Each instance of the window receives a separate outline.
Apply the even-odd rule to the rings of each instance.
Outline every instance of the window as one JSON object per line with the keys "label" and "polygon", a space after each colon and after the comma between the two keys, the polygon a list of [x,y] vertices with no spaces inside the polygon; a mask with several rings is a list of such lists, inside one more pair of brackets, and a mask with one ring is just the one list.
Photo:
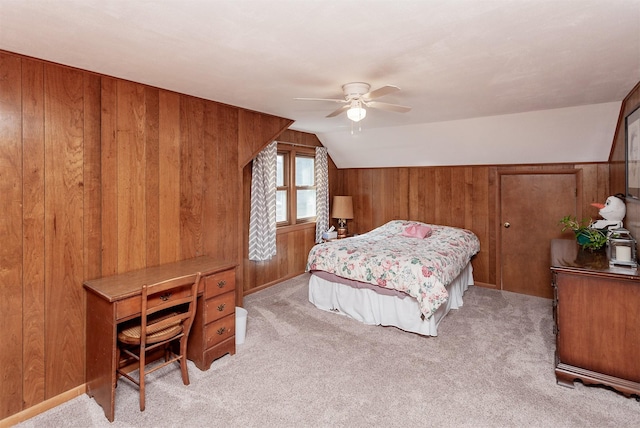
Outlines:
{"label": "window", "polygon": [[279,145],[277,158],[276,185],[276,219],[278,226],[285,226],[311,222],[315,222],[316,216],[315,158],[315,149],[306,149],[293,146]]}

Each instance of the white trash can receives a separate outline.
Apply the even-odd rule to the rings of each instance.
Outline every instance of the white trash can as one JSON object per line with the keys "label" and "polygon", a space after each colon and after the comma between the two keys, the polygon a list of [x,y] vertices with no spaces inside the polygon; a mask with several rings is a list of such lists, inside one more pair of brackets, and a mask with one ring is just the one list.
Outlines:
{"label": "white trash can", "polygon": [[241,307],[235,307],[236,324],[235,343],[237,345],[243,344],[245,340],[247,319],[248,311]]}

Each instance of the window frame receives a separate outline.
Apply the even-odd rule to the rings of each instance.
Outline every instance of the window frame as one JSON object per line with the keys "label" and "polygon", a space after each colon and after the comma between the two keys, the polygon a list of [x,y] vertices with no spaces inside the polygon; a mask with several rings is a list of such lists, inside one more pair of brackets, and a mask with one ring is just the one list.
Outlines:
{"label": "window frame", "polygon": [[277,191],[286,191],[287,207],[286,206],[287,217],[286,221],[277,222],[277,229],[288,227],[293,227],[298,225],[315,224],[317,216],[297,219],[297,190],[304,190],[317,189],[314,176],[314,186],[296,186],[295,180],[296,176],[296,157],[302,157],[313,158],[315,167],[315,148],[311,147],[307,148],[298,146],[288,145],[285,143],[278,143],[277,151],[278,155],[284,155],[283,170],[284,185],[275,187]]}

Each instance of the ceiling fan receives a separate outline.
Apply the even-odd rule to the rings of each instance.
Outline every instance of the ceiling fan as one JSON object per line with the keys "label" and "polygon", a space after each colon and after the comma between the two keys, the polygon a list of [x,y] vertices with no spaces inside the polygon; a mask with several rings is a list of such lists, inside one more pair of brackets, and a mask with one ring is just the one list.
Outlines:
{"label": "ceiling fan", "polygon": [[342,85],[344,99],[306,98],[294,98],[298,100],[325,101],[337,102],[345,104],[325,117],[334,117],[346,111],[348,118],[354,122],[358,122],[366,117],[366,108],[372,108],[389,111],[404,113],[410,111],[411,107],[375,101],[374,100],[383,96],[399,91],[399,87],[391,85],[386,85],[372,91],[370,91],[370,84],[362,82],[353,82]]}

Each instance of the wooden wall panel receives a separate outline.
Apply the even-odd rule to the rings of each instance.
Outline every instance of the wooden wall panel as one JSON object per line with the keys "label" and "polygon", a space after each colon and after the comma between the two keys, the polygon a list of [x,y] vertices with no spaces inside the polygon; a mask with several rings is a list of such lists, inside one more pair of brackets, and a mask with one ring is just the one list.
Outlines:
{"label": "wooden wall panel", "polygon": [[145,114],[144,144],[145,150],[145,186],[146,242],[146,266],[155,266],[160,264],[160,219],[161,215],[159,201],[161,190],[159,186],[160,179],[159,174],[160,155],[159,146],[159,122],[160,118],[159,105],[159,90],[155,88],[145,87],[144,92]]}
{"label": "wooden wall panel", "polygon": [[180,144],[180,98],[178,94],[166,91],[159,91],[159,135],[158,184],[157,193],[158,197],[159,229],[161,235],[158,243],[159,263],[167,263],[180,260],[181,251],[180,234],[180,171],[181,167]]}
{"label": "wooden wall panel", "polygon": [[117,121],[117,79],[101,78],[101,85],[101,198],[102,202],[101,223],[102,249],[102,267],[101,276],[113,275],[118,273],[118,166]]}
{"label": "wooden wall panel", "polygon": [[245,273],[244,278],[243,291],[245,295],[265,288],[269,286],[305,272],[307,257],[311,249],[315,244],[315,224],[300,228],[277,232],[276,238],[276,256],[267,262],[254,262],[244,258],[243,267]]}
{"label": "wooden wall panel", "polygon": [[45,329],[46,333],[45,352],[45,382],[46,398],[51,398],[84,382],[84,328],[83,253],[83,148],[84,106],[83,97],[84,89],[82,72],[46,64],[44,68],[45,100],[45,233]]}
{"label": "wooden wall panel", "polygon": [[102,213],[101,162],[101,81],[100,76],[85,73],[84,78],[84,190],[84,279],[92,279],[100,276],[102,271],[102,234],[101,225]]}
{"label": "wooden wall panel", "polygon": [[22,202],[23,174],[22,176],[21,117],[21,63],[19,59],[8,55],[0,54],[0,137],[0,206],[4,207],[0,220],[0,235],[2,244],[0,249],[0,305],[1,323],[4,339],[0,356],[0,419],[18,411],[22,408],[23,388],[23,367],[22,363],[23,331],[23,295],[22,272],[23,267]]}
{"label": "wooden wall panel", "polygon": [[45,186],[44,175],[45,168],[44,107],[44,70],[42,62],[24,60],[22,67],[22,109],[23,121],[22,125],[23,175],[23,232],[24,236],[23,259],[23,288],[24,292],[23,307],[23,339],[22,360],[24,373],[23,382],[23,398],[25,406],[37,404],[45,399],[45,323],[45,280],[44,275],[45,257],[44,190]]}
{"label": "wooden wall panel", "polygon": [[203,213],[202,208],[204,160],[204,148],[203,143],[204,127],[204,107],[203,100],[182,96],[181,100],[180,125],[181,138],[180,145],[181,151],[180,155],[181,163],[180,185],[181,199],[180,206],[181,244],[181,259],[191,258],[202,254],[202,231],[201,226]]}
{"label": "wooden wall panel", "polygon": [[238,108],[212,103],[208,103],[205,107],[204,128],[206,143],[204,147],[205,168],[203,185],[206,196],[203,209],[205,214],[203,220],[203,243],[206,253],[212,256],[225,261],[236,261],[241,246],[237,238],[240,232],[238,209],[241,204],[242,191],[241,182],[241,172],[238,166],[238,152],[236,147],[228,142],[238,140]]}
{"label": "wooden wall panel", "polygon": [[[83,244],[84,250],[83,271],[83,279],[98,278],[101,274],[101,262],[102,256],[101,245],[102,241],[101,224],[101,181],[100,170],[101,162],[100,158],[101,154],[100,139],[101,141],[100,119],[101,113],[100,102],[101,88],[100,77],[94,74],[84,73],[84,92],[83,97],[84,109],[83,155],[84,159],[83,166]],[[81,352],[84,365],[82,369],[82,378],[84,381],[86,370],[86,362],[84,356],[87,342],[86,335],[83,334]],[[86,296],[82,290],[83,302],[87,301]],[[30,406],[36,402],[29,404],[25,403],[25,408]],[[84,318],[81,327],[84,332]],[[86,302],[83,304],[86,311]]]}
{"label": "wooden wall panel", "polygon": [[472,194],[469,188],[467,188],[467,174],[472,168],[453,168],[451,171],[451,185],[450,190],[452,197],[451,205],[452,205],[451,213],[452,213],[451,219],[452,225],[463,228],[467,222],[467,215],[470,210],[466,210]]}
{"label": "wooden wall panel", "polygon": [[117,140],[117,197],[118,273],[125,272],[146,267],[146,215],[145,192],[146,181],[145,136],[145,86],[125,81],[117,81],[117,126],[116,130]]}
{"label": "wooden wall panel", "polygon": [[[435,221],[436,224],[451,225],[452,221],[452,202],[453,196],[451,190],[451,168],[439,167],[435,171],[435,187],[434,191]],[[456,195],[456,197],[460,197],[462,195]]]}
{"label": "wooden wall panel", "polygon": [[470,171],[471,175],[472,184],[470,188],[470,198],[468,194],[464,197],[469,202],[470,206],[466,211],[465,228],[474,231],[480,240],[480,245],[482,249],[487,249],[487,251],[479,253],[474,260],[474,267],[476,272],[483,273],[487,283],[492,284],[496,284],[496,274],[490,270],[491,260],[495,261],[495,240],[491,240],[491,234],[493,222],[495,218],[495,206],[493,194],[490,190],[493,184],[490,178],[490,172],[488,168],[478,167],[465,168],[465,170]]}
{"label": "wooden wall panel", "polygon": [[409,177],[409,218],[422,218],[431,223],[435,222],[435,214],[436,210],[435,199],[435,168],[410,168]]}
{"label": "wooden wall panel", "polygon": [[243,168],[268,144],[273,141],[289,127],[293,122],[292,120],[280,118],[264,114],[241,109],[239,113],[238,121],[239,123],[238,150],[239,168]]}

